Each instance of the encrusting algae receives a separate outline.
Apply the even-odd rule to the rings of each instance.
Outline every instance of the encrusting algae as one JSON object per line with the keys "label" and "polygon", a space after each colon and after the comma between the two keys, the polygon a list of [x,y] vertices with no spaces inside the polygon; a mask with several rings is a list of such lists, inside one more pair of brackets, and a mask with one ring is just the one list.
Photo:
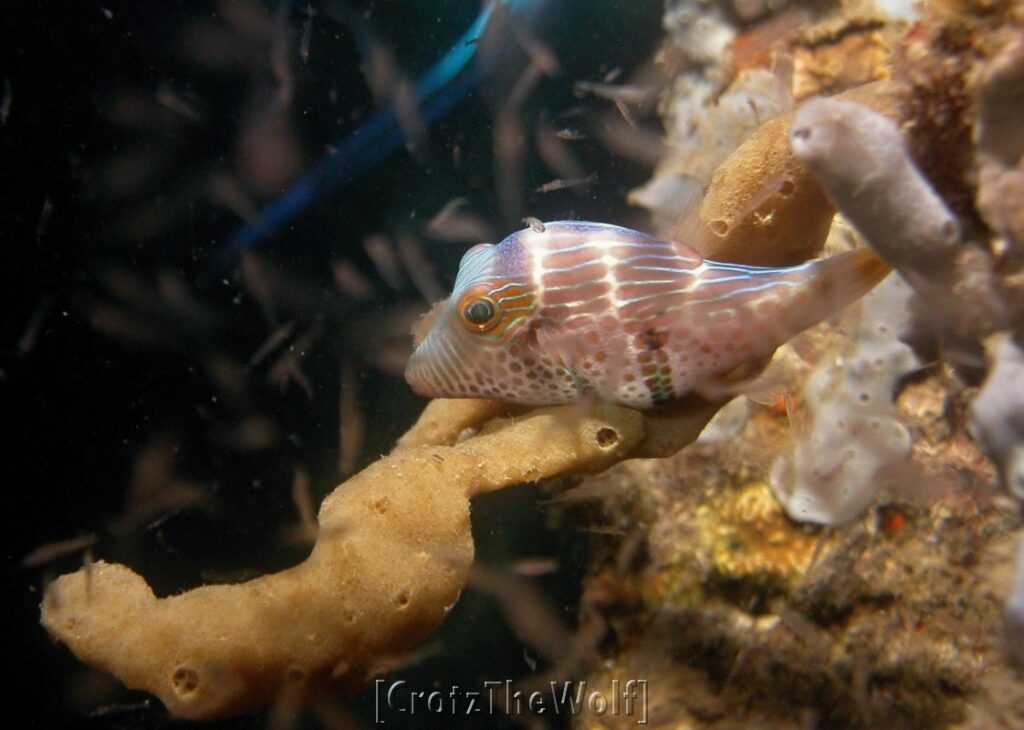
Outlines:
{"label": "encrusting algae", "polygon": [[[678,90],[699,86],[719,94],[788,77],[752,52],[727,73],[717,51],[765,46],[764,33],[778,44],[777,57],[799,60],[771,119],[737,125],[736,149],[715,168],[692,176],[707,193],[684,222],[675,196],[688,189],[685,156],[663,165],[674,184],[650,187],[638,199],[661,210],[662,236],[689,241],[705,258],[753,265],[792,266],[854,237],[833,220],[836,209],[911,285],[891,294],[908,329],[880,334],[869,319],[817,327],[779,351],[765,373],[766,393],[738,387],[750,403],[728,438],[692,444],[735,390],[710,399],[696,395],[648,413],[590,402],[532,409],[488,400],[434,400],[391,453],[339,486],[320,506],[318,539],[309,559],[294,568],[236,585],[211,585],[159,600],[142,578],[124,566],[97,562],[51,583],[42,602],[42,624],[81,659],[161,698],[175,717],[214,720],[277,701],[300,703],[331,692],[356,693],[370,682],[382,658],[403,653],[438,626],[465,586],[474,557],[469,501],[478,494],[563,474],[607,472],[593,478],[616,487],[602,508],[627,534],[621,543],[608,538],[595,554],[582,599],[611,626],[605,661],[587,678],[597,686],[621,675],[650,677],[650,721],[684,727],[791,727],[797,722],[845,727],[1023,726],[1020,682],[1003,653],[1021,656],[1021,570],[1011,570],[1020,531],[1019,504],[989,492],[998,475],[968,434],[968,424],[1010,484],[1017,484],[1020,444],[1012,409],[970,409],[970,403],[1005,402],[1008,374],[1021,359],[1020,150],[1019,130],[997,111],[1021,100],[1011,89],[1024,67],[1024,24],[1007,6],[965,3],[963,19],[930,9],[912,26],[880,16],[840,23],[846,5],[836,5],[818,37],[747,3],[753,43],[716,10]],[[887,482],[840,459],[828,470],[799,450],[844,437],[869,450],[875,421],[893,437],[885,454]],[[957,151],[976,171],[951,171],[915,153],[941,117],[943,89],[954,89]],[[950,332],[904,314],[944,297],[958,309]],[[697,4],[682,0],[668,9],[677,33],[693,38]],[[786,111],[810,87],[838,94]],[[584,727],[632,724],[636,718],[587,717]],[[937,352],[974,373],[973,379],[936,363]],[[884,350],[882,373],[856,369]],[[893,311],[879,297],[853,312]],[[821,485],[849,491],[838,501],[814,498],[835,496]],[[833,53],[856,55],[857,64],[841,64]],[[929,88],[921,78],[940,78],[946,86]],[[976,31],[996,40],[969,42]],[[843,155],[825,154],[832,140]],[[875,161],[877,176],[861,174]]]}

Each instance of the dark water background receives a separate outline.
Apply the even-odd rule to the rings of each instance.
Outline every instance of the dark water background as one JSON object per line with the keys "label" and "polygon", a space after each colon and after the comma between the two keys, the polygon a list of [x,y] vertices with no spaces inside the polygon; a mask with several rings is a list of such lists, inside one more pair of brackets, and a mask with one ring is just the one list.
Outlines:
{"label": "dark water background", "polygon": [[[532,192],[553,177],[529,143],[518,188],[522,209],[502,211],[495,183],[493,117],[526,62],[521,52],[430,129],[415,155],[401,150],[302,213],[259,247],[270,294],[249,283],[232,267],[211,273],[211,261],[240,222],[229,191],[211,195],[211,178],[241,180],[242,201],[259,206],[274,196],[245,180],[239,147],[278,88],[271,61],[272,44],[244,37],[222,20],[234,2],[8,2],[0,8],[0,96],[5,114],[0,132],[0,220],[5,302],[0,370],[7,476],[3,491],[8,667],[16,676],[5,692],[10,719],[33,726],[156,727],[172,724],[158,702],[138,708],[145,696],[110,686],[49,641],[37,622],[40,590],[47,578],[80,566],[81,550],[38,567],[24,568],[23,558],[40,545],[95,532],[92,557],[126,563],[143,574],[159,595],[277,570],[300,561],[309,548],[282,539],[282,529],[297,520],[291,490],[297,468],[308,474],[315,503],[343,478],[338,467],[342,381],[367,428],[356,468],[386,452],[423,407],[397,373],[394,361],[406,348],[407,319],[427,305],[405,275],[398,287],[389,286],[362,246],[369,234],[415,232],[451,199],[461,196],[500,236],[519,226],[519,217],[590,219],[643,226],[644,218],[624,204],[625,193],[649,174],[642,164],[617,156],[592,135],[570,145],[595,182],[584,191]],[[520,110],[528,136],[541,118],[558,127],[583,128],[612,107],[604,101],[573,95],[574,80],[600,81],[616,67],[627,75],[651,57],[659,38],[661,1],[549,0],[535,32],[558,56],[563,73],[540,83]],[[286,13],[294,91],[283,117],[300,164],[306,166],[372,114],[373,105],[348,28],[318,12],[304,41],[309,5]],[[477,500],[472,508],[479,561],[497,567],[525,557],[553,557],[560,570],[537,581],[571,626],[591,536],[557,523],[538,502],[539,487],[525,487]],[[425,689],[529,675],[524,650],[491,598],[468,589],[438,635],[441,652],[395,675]],[[405,72],[414,78],[455,41],[480,10],[475,0],[382,0],[357,3]],[[442,289],[449,288],[465,245],[421,239]],[[370,297],[356,302],[336,285],[331,270],[345,260],[373,286]],[[160,503],[140,506],[140,493],[153,481],[167,487]],[[363,695],[344,707],[369,724],[373,698]],[[223,727],[265,727],[267,712],[219,724]],[[274,332],[285,333],[266,358],[249,363]],[[297,370],[287,370],[289,344],[305,351]],[[273,20],[278,5],[254,3],[258,18]],[[313,713],[305,713],[297,726],[324,726]]]}

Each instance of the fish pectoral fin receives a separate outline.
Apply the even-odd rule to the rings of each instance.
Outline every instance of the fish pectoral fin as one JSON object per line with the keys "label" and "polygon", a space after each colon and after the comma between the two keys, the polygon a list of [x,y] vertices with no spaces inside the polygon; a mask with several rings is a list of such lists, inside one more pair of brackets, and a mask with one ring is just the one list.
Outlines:
{"label": "fish pectoral fin", "polygon": [[578,371],[579,354],[572,345],[570,338],[553,328],[542,327],[535,330],[535,336],[539,353],[545,355],[554,361],[572,381],[577,392],[583,394],[589,390],[587,383],[579,376]]}
{"label": "fish pectoral fin", "polygon": [[709,380],[697,389],[698,393],[704,398],[714,401],[758,390],[757,382],[774,355],[773,352],[763,356],[748,360]]}
{"label": "fish pectoral fin", "polygon": [[537,345],[538,353],[556,361],[556,363],[568,371],[572,372],[575,359],[572,355],[569,339],[557,332],[554,328],[546,327],[538,327],[534,332]]}

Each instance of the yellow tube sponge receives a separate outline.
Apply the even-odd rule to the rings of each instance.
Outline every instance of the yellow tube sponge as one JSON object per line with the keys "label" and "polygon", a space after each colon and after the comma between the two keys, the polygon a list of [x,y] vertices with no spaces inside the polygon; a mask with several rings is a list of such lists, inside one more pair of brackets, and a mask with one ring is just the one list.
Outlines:
{"label": "yellow tube sponge", "polygon": [[[240,713],[273,701],[303,701],[327,692],[355,692],[372,680],[372,666],[383,657],[400,653],[435,628],[461,593],[474,553],[469,516],[469,498],[480,493],[565,472],[599,470],[637,451],[646,433],[642,414],[628,409],[598,406],[584,411],[571,407],[540,409],[514,419],[492,419],[481,433],[454,446],[425,444],[400,448],[339,486],[321,505],[318,538],[309,559],[296,567],[239,584],[205,586],[171,597],[157,598],[143,579],[125,566],[98,562],[52,582],[42,601],[42,623],[54,638],[67,645],[81,660],[114,674],[127,686],[155,693],[177,717],[209,720]],[[452,409],[457,416],[468,404],[438,400],[430,412]]]}
{"label": "yellow tube sponge", "polygon": [[[812,171],[795,158],[788,142],[788,132],[793,120],[794,111],[767,120],[716,169],[695,217],[688,217],[664,232],[666,236],[689,242],[708,258],[745,264],[774,266],[795,265],[819,254],[827,236],[835,210]],[[841,93],[838,98],[855,101],[883,114],[895,116],[897,87],[889,82],[876,82]]]}

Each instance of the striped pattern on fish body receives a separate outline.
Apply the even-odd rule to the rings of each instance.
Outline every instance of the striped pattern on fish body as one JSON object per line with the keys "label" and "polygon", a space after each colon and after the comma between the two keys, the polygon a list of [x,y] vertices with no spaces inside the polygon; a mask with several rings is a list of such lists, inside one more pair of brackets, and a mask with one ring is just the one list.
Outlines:
{"label": "striped pattern on fish body", "polygon": [[529,405],[559,404],[592,397],[640,409],[658,406],[710,386],[742,366],[766,356],[802,330],[831,315],[870,289],[889,271],[886,265],[866,248],[788,268],[762,268],[704,260],[692,247],[616,226],[581,222],[555,222],[514,233],[497,245],[479,244],[464,255],[452,294],[409,362],[405,376],[416,392],[427,397],[488,397]]}

